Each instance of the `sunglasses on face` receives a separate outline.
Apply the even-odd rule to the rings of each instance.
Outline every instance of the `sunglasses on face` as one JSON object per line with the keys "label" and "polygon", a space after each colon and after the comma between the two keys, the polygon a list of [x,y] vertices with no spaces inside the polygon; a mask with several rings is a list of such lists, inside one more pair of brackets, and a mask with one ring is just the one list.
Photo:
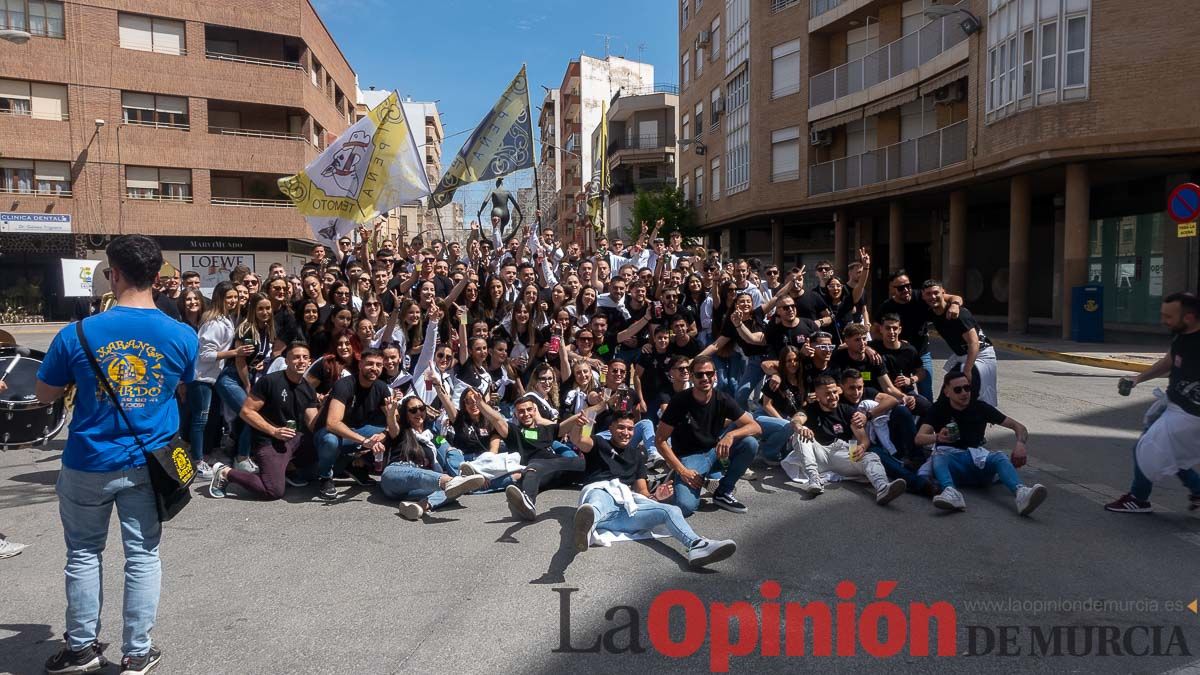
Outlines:
{"label": "sunglasses on face", "polygon": [[537,381],[542,382],[551,383],[555,381],[555,379],[552,375],[547,377],[539,377]]}
{"label": "sunglasses on face", "polygon": [[589,341],[593,340],[593,336],[587,335],[580,335],[576,337],[577,342],[578,341]]}
{"label": "sunglasses on face", "polygon": [[951,387],[951,391],[956,394],[960,394],[965,393],[970,391],[971,389],[970,385],[960,385],[958,386]]}
{"label": "sunglasses on face", "polygon": [[422,413],[426,410],[426,406],[421,406],[417,407],[406,407],[406,412],[409,414],[418,414]]}
{"label": "sunglasses on face", "polygon": [[453,358],[451,354],[443,354],[438,356],[438,360],[449,360]]}
{"label": "sunglasses on face", "polygon": [[672,370],[676,372],[680,372],[684,373],[688,372],[688,368],[685,366],[679,366],[672,369]]}
{"label": "sunglasses on face", "polygon": [[816,268],[818,272],[827,272],[832,271],[832,267],[820,267]]}
{"label": "sunglasses on face", "polygon": [[912,290],[912,283],[906,284],[900,284],[892,287],[899,291]]}
{"label": "sunglasses on face", "polygon": [[793,303],[794,304],[780,304],[779,307],[782,310],[795,310],[797,306]]}
{"label": "sunglasses on face", "polygon": [[833,345],[814,345],[814,348],[818,351],[827,352],[831,352],[835,349]]}
{"label": "sunglasses on face", "polygon": [[700,371],[698,372],[693,372],[693,377],[703,379],[715,379],[716,375],[715,371]]}
{"label": "sunglasses on face", "polygon": [[767,270],[766,274],[768,275],[775,276],[779,274],[779,270]]}
{"label": "sunglasses on face", "polygon": [[377,302],[368,302],[363,304],[365,305],[363,306],[370,307],[374,306],[376,307],[381,306],[381,303]]}

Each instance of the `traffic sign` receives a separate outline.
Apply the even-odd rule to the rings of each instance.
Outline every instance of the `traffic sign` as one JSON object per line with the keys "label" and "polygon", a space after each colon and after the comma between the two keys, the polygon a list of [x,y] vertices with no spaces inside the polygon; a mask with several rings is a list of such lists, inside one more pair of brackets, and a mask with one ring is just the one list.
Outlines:
{"label": "traffic sign", "polygon": [[1193,183],[1184,183],[1175,188],[1169,196],[1167,208],[1169,216],[1177,223],[1184,223],[1197,220],[1200,215],[1200,186]]}

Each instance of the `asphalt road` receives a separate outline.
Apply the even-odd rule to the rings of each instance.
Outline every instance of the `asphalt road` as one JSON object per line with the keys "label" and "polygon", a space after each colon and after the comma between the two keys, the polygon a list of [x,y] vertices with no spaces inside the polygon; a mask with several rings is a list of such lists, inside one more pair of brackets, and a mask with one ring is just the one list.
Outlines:
{"label": "asphalt road", "polygon": [[[162,546],[165,580],[154,640],[165,652],[161,673],[486,673],[633,672],[654,668],[704,672],[720,664],[722,638],[746,639],[746,656],[731,657],[730,671],[1049,673],[1163,673],[1200,664],[1200,617],[1184,607],[1199,595],[1200,513],[1186,511],[1186,494],[1176,482],[1159,485],[1152,499],[1160,511],[1152,516],[1108,514],[1099,505],[1127,489],[1131,448],[1152,387],[1142,387],[1127,399],[1115,395],[1118,373],[1003,353],[1000,369],[1001,408],[1031,428],[1031,467],[1020,470],[1025,482],[1046,484],[1050,498],[1031,518],[1019,518],[1004,488],[966,490],[967,512],[947,515],[911,494],[878,508],[862,485],[837,486],[816,500],[806,500],[771,473],[759,483],[742,483],[738,495],[751,509],[745,516],[704,510],[690,520],[701,535],[738,540],[738,554],[703,574],[689,571],[675,543],[625,543],[576,555],[569,540],[576,492],[552,491],[538,501],[543,514],[534,524],[513,521],[501,495],[472,496],[420,523],[404,522],[388,500],[345,484],[336,503],[317,502],[309,489],[290,489],[285,501],[271,503],[198,497],[167,529]],[[0,672],[33,673],[62,645],[64,552],[53,487],[59,465],[54,449],[0,452],[0,530],[33,547],[0,565]],[[779,602],[849,604],[857,617],[873,606],[880,581],[897,583],[887,599],[913,620],[912,603],[946,602],[954,607],[953,657],[915,657],[910,646],[923,642],[898,623],[898,655],[884,660],[868,655],[861,630],[855,656],[771,656],[771,608],[759,589],[765,581],[779,582]],[[675,609],[668,634],[693,655],[671,659],[654,648],[650,609],[661,593],[675,588],[698,596],[685,634],[683,609]],[[110,533],[102,639],[120,644],[121,549],[115,525]],[[563,652],[560,600],[570,588],[570,647],[585,650],[609,630],[599,649],[628,651],[630,616],[637,614],[636,653]],[[763,612],[739,633],[715,604],[742,601]],[[1002,428],[991,433],[992,448],[1012,448],[1012,435]],[[1035,656],[1040,636],[1052,651],[1057,638],[1062,656]],[[858,590],[840,602],[834,589],[846,579]],[[1125,650],[1153,651],[1156,626],[1160,655],[1128,656]]]}

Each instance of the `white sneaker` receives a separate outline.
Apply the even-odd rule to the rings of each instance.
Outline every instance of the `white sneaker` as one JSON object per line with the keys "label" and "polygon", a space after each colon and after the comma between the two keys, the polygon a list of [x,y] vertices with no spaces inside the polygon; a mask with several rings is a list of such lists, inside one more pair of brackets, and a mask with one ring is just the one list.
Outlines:
{"label": "white sneaker", "polygon": [[29,545],[9,541],[6,539],[0,539],[0,559],[3,559],[13,557],[21,553]]}
{"label": "white sneaker", "polygon": [[965,501],[960,493],[953,487],[947,487],[938,495],[934,497],[932,501],[936,508],[945,510],[966,511]]}
{"label": "white sneaker", "polygon": [[577,509],[574,516],[574,542],[576,551],[581,553],[586,551],[590,545],[590,537],[595,528],[597,513],[596,508],[589,504],[581,504]]}
{"label": "white sneaker", "polygon": [[202,460],[195,466],[196,472],[198,477],[205,480],[211,479],[213,471],[210,465],[206,461]]}
{"label": "white sneaker", "polygon": [[759,474],[750,468],[747,468],[740,478],[740,480],[751,482],[759,479]]}
{"label": "white sneaker", "polygon": [[807,483],[799,483],[799,487],[807,493],[813,496],[821,495],[825,491],[824,482],[820,475],[816,473],[812,473],[808,477]]}
{"label": "white sneaker", "polygon": [[706,566],[723,560],[734,554],[737,545],[731,540],[714,540],[702,539],[687,550],[688,565],[696,568]]}
{"label": "white sneaker", "polygon": [[903,479],[895,479],[876,492],[876,503],[880,505],[885,505],[903,494],[907,488],[907,482]]}
{"label": "white sneaker", "polygon": [[465,494],[482,488],[487,484],[487,480],[483,475],[472,475],[458,476],[451,479],[443,490],[446,496],[447,500],[453,500]]}
{"label": "white sneaker", "polygon": [[410,521],[417,521],[421,519],[425,513],[425,509],[418,502],[409,502],[405,501],[400,503],[398,512],[401,517]]}
{"label": "white sneaker", "polygon": [[1026,516],[1033,512],[1045,499],[1047,495],[1047,490],[1042,484],[1035,484],[1033,487],[1019,486],[1016,492],[1015,499],[1017,512],[1021,516]]}
{"label": "white sneaker", "polygon": [[238,460],[234,466],[237,470],[249,473],[259,474],[260,470],[256,463],[250,457],[246,457]]}

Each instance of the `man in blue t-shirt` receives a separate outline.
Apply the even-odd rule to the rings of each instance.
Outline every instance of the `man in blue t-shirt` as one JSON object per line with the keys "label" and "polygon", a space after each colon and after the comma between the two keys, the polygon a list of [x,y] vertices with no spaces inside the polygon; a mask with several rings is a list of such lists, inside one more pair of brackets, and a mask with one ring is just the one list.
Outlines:
{"label": "man in blue t-shirt", "polygon": [[161,570],[158,548],[162,530],[142,449],[154,450],[167,444],[180,427],[175,393],[178,386],[192,381],[199,343],[193,329],[164,315],[155,305],[152,287],[164,260],[156,242],[141,235],[121,235],[106,247],[115,304],[110,310],[83,322],[83,332],[102,372],[107,376],[134,429],[130,429],[97,379],[72,324],[54,338],[38,375],[36,398],[47,405],[60,397],[68,383],[77,385],[74,411],[57,486],[67,551],[66,576],[66,646],[46,662],[47,673],[92,672],[105,664],[97,633],[102,604],[100,555],[106,543],[111,510],[116,504],[126,557],[122,673],[144,673],[158,664],[162,653],[152,645],[149,633],[154,624],[160,592]]}

